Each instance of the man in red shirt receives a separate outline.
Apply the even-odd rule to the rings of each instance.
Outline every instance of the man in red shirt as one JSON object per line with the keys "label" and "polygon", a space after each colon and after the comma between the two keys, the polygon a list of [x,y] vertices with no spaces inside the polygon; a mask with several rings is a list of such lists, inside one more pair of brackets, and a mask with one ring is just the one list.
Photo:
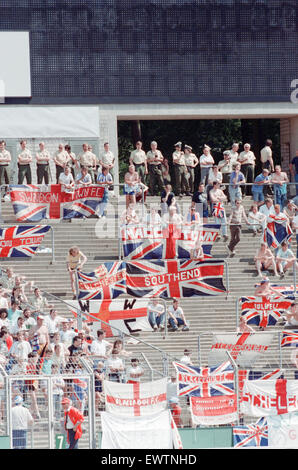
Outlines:
{"label": "man in red shirt", "polygon": [[69,449],[78,449],[78,441],[82,435],[82,429],[81,425],[84,420],[84,416],[79,410],[72,406],[72,402],[68,397],[64,397],[61,402],[64,412],[65,417],[64,426],[67,433],[67,441],[69,444]]}

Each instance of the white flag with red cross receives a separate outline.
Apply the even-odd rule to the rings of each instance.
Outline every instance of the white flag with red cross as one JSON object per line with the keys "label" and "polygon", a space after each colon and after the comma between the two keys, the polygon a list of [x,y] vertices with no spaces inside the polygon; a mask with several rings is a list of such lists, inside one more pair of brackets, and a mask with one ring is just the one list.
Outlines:
{"label": "white flag with red cross", "polygon": [[249,380],[244,383],[243,392],[240,407],[241,412],[247,415],[257,417],[275,415],[280,415],[298,411],[298,380],[276,379],[278,380],[261,380],[251,381]]}
{"label": "white flag with red cross", "polygon": [[104,381],[105,400],[106,406],[106,411],[117,415],[138,416],[152,415],[153,414],[165,410],[167,406],[167,378],[154,381],[143,383],[125,384],[108,381]]}

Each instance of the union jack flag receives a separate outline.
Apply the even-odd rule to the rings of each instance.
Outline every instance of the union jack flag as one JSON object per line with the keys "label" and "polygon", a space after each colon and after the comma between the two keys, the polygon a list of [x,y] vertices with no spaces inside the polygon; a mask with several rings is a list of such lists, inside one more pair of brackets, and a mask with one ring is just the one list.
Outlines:
{"label": "union jack flag", "polygon": [[[131,227],[127,227],[122,233],[124,257],[131,259],[168,259],[172,258],[187,259],[191,258],[191,251],[194,249],[197,238],[201,241],[203,251],[205,255],[210,255],[213,244],[219,234],[220,225],[206,225],[200,227],[195,230],[191,230],[190,226],[182,227],[181,233],[176,236],[166,236],[160,231],[154,238],[154,231],[145,229],[147,227],[139,227],[133,232]],[[133,235],[136,235],[134,239]]]}
{"label": "union jack flag", "polygon": [[265,417],[259,419],[256,423],[243,426],[237,426],[233,427],[233,444],[235,448],[246,447],[259,447],[268,446],[268,425]]}
{"label": "union jack flag", "polygon": [[229,361],[227,361],[218,366],[207,368],[202,368],[191,366],[177,362],[173,362],[177,375],[178,396],[185,396],[185,395],[201,397],[210,397],[220,395],[234,395],[234,373],[233,368]]}
{"label": "union jack flag", "polygon": [[292,302],[292,299],[286,299],[279,295],[268,297],[241,297],[241,316],[245,318],[247,324],[253,324],[258,326],[265,327],[275,325],[281,316],[284,310],[288,309]]}
{"label": "union jack flag", "polygon": [[193,260],[177,260],[135,261],[126,263],[126,275],[127,293],[135,297],[141,297],[145,296],[156,297],[176,297],[178,298],[183,297],[217,295],[226,292],[223,282],[224,262],[221,260],[208,259],[203,261]]}
{"label": "union jack flag", "polygon": [[45,186],[26,185],[10,186],[10,196],[16,218],[19,221],[31,221],[35,222],[44,219],[67,219],[77,217],[87,217],[95,214],[98,206],[102,201],[104,192],[104,188],[94,185],[83,187],[78,186],[73,192],[68,192],[62,191],[62,187],[60,184],[44,185]]}
{"label": "union jack flag", "polygon": [[125,263],[121,262],[108,262],[101,265],[94,271],[88,274],[78,271],[77,274],[78,278],[79,296],[78,295],[79,300],[113,299],[126,292],[126,283],[125,278],[126,276]]}
{"label": "union jack flag", "polygon": [[223,203],[219,202],[214,204],[213,203],[212,214],[213,216],[219,218],[223,218],[225,215],[225,209]]}
{"label": "union jack flag", "polygon": [[284,241],[288,241],[291,237],[292,233],[292,230],[290,226],[286,221],[283,216],[273,215],[268,216],[267,228],[264,231],[263,240],[267,243],[269,247],[276,248]]}
{"label": "union jack flag", "polygon": [[34,255],[36,250],[42,241],[46,233],[50,230],[51,226],[45,226],[39,225],[31,226],[25,225],[27,226],[14,226],[0,229],[0,258],[17,257],[30,257]]}
{"label": "union jack flag", "polygon": [[290,331],[284,330],[282,334],[281,345],[281,347],[298,347],[298,330],[292,330]]}

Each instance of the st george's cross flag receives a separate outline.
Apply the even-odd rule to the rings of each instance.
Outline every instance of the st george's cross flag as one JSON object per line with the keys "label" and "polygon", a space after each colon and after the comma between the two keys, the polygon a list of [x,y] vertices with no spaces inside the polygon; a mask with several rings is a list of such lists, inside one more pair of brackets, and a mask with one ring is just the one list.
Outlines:
{"label": "st george's cross flag", "polygon": [[43,241],[44,237],[51,228],[51,226],[36,225],[32,226],[27,225],[13,226],[0,229],[0,258],[7,258],[30,257],[34,255],[38,247]]}
{"label": "st george's cross flag", "polygon": [[196,241],[199,240],[202,246],[203,251],[205,255],[210,255],[212,247],[219,233],[220,226],[217,224],[208,224],[196,226],[189,224],[183,225],[177,236],[170,236],[171,234],[162,229],[161,225],[152,226],[144,224],[145,225],[133,226],[127,225],[121,229],[124,257],[127,259],[168,259],[176,257],[180,259],[188,259],[192,256],[190,251],[194,249]]}
{"label": "st george's cross flag", "polygon": [[143,297],[143,296],[168,298],[173,297],[180,298],[184,297],[201,296],[217,295],[227,292],[223,283],[224,263],[222,260],[214,259],[207,259],[202,261],[196,260],[155,260],[151,261],[143,260],[126,261],[126,277],[127,293],[135,297]]}
{"label": "st george's cross flag", "polygon": [[144,331],[153,331],[148,320],[147,306],[148,302],[142,299],[120,298],[122,299],[97,300],[83,301],[69,300],[67,303],[72,314],[77,317],[79,309],[84,319],[92,324],[91,330],[96,338],[97,330],[101,329],[105,331],[107,337],[117,336],[120,330],[128,334],[132,334]]}
{"label": "st george's cross flag", "polygon": [[298,411],[298,380],[275,379],[277,380],[261,380],[251,381],[247,380],[244,384],[241,402],[240,405],[240,411],[246,415],[260,417],[274,415],[279,415]]}
{"label": "st george's cross flag", "polygon": [[298,347],[298,330],[284,330],[282,333],[281,344],[281,348],[290,347],[291,349],[291,347],[295,348]]}
{"label": "st george's cross flag", "polygon": [[234,387],[234,374],[232,365],[228,362],[223,363],[218,366],[209,368],[205,367],[200,368],[177,362],[172,362],[177,372],[177,376],[178,396],[190,395],[190,399],[192,419],[195,424],[224,424],[232,422],[237,419],[237,399]]}
{"label": "st george's cross flag", "polygon": [[276,369],[268,372],[264,371],[266,370],[260,371],[252,369],[248,370],[242,369],[238,369],[238,388],[240,399],[243,391],[243,387],[246,380],[270,380],[280,378],[284,378],[284,374],[283,376],[284,371],[281,369]]}
{"label": "st george's cross flag", "polygon": [[290,306],[292,302],[292,299],[285,299],[284,297],[277,294],[269,297],[243,297],[240,299],[241,305],[241,316],[245,319],[247,324],[250,324],[262,327],[272,326],[275,325],[282,315]]}
{"label": "st george's cross flag", "polygon": [[287,241],[291,238],[292,230],[285,217],[282,213],[279,215],[270,215],[267,220],[267,225],[264,231],[263,240],[267,243],[269,247],[276,248],[280,246],[283,241]]}
{"label": "st george's cross flag", "polygon": [[84,273],[80,271],[77,271],[79,295],[77,299],[81,300],[113,299],[121,295],[126,293],[126,267],[124,262],[108,262],[102,264],[92,272],[88,273]]}
{"label": "st george's cross flag", "polygon": [[266,418],[261,418],[255,423],[241,426],[237,426],[233,427],[233,444],[234,448],[251,447],[268,447],[268,424]]}
{"label": "st george's cross flag", "polygon": [[272,343],[274,337],[274,333],[256,333],[213,333],[213,343],[208,358],[209,367],[225,361],[227,357],[226,351],[229,351],[231,355],[240,367],[251,367],[254,362],[266,353],[270,344]]}
{"label": "st george's cross flag", "polygon": [[106,380],[104,382],[104,387],[106,410],[107,412],[118,415],[135,416],[139,416],[152,415],[160,412],[166,409],[167,405],[167,396],[166,392],[167,388],[167,378],[163,378],[155,381],[130,384],[119,383]]}
{"label": "st george's cross flag", "polygon": [[98,206],[102,201],[104,193],[104,188],[94,185],[83,187],[77,186],[73,192],[62,191],[62,185],[57,184],[39,186],[31,185],[24,185],[10,186],[10,196],[14,211],[17,221],[29,221],[36,222],[45,219],[68,219],[76,217],[88,217],[95,214]]}

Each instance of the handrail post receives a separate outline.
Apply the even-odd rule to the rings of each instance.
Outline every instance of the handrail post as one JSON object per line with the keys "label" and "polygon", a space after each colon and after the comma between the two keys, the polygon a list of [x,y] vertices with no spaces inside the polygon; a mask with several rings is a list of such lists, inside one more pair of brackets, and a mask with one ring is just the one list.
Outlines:
{"label": "handrail post", "polygon": [[236,330],[238,330],[239,324],[239,303],[240,299],[238,296],[236,299]]}
{"label": "handrail post", "polygon": [[[76,298],[77,302],[79,302],[79,293],[78,276],[78,272],[76,268],[75,275],[75,280]],[[79,331],[82,330],[82,316],[81,309],[77,309],[77,317],[78,329]]]}
{"label": "handrail post", "polygon": [[229,277],[229,266],[227,261],[225,260],[224,259],[224,263],[226,267],[226,274],[225,272],[226,276],[226,300],[228,297],[230,288]]}
{"label": "handrail post", "polygon": [[54,230],[52,225],[51,228],[51,237],[52,253],[52,257],[51,264],[54,264],[55,262],[55,247],[54,234]]}
{"label": "handrail post", "polygon": [[234,369],[234,384],[236,395],[236,399],[237,419],[237,423],[239,426],[239,421],[240,421],[239,417],[240,409],[240,403],[239,390],[238,383],[239,385],[238,378],[238,367],[235,360],[234,360],[229,351],[226,351],[226,355],[227,354],[232,365]]}

